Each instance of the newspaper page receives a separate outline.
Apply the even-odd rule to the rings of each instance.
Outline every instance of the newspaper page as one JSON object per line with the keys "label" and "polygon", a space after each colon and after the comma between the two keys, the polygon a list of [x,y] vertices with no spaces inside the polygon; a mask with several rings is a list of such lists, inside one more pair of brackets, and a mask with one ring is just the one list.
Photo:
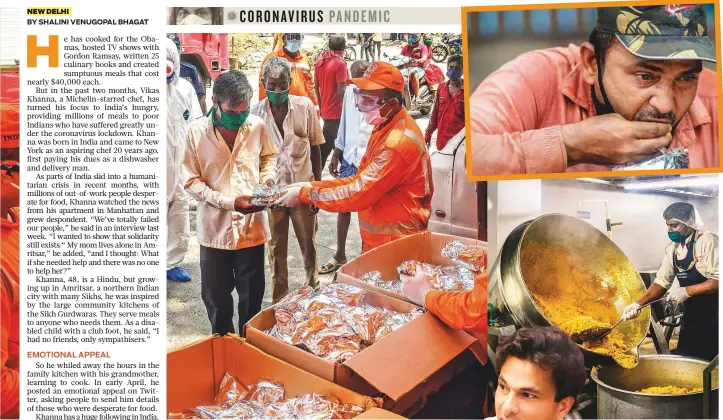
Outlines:
{"label": "newspaper page", "polygon": [[[3,54],[3,121],[15,117],[16,133],[3,129],[3,175],[13,182],[3,183],[3,213],[11,223],[3,226],[3,256],[13,246],[18,257],[2,270],[10,286],[11,348],[6,365],[13,376],[3,383],[3,418],[95,418],[143,419],[203,416],[232,404],[216,398],[224,373],[251,389],[267,378],[291,393],[282,410],[292,410],[293,398],[322,391],[325,378],[299,389],[294,385],[304,368],[278,377],[249,366],[264,363],[274,352],[257,350],[245,364],[257,376],[238,376],[245,365],[223,367],[214,353],[199,352],[204,343],[226,343],[220,337],[244,340],[246,324],[260,311],[303,286],[329,285],[338,266],[362,253],[358,221],[350,219],[348,256],[316,243],[334,237],[337,214],[310,206],[289,213],[271,203],[294,181],[331,180],[360,163],[372,125],[347,129],[350,147],[335,145],[343,99],[354,101],[344,92],[336,92],[338,105],[329,103],[329,90],[345,89],[349,78],[362,76],[372,61],[383,61],[402,68],[408,60],[400,54],[411,36],[418,44],[415,59],[431,60],[431,41],[459,35],[459,8],[433,9],[442,20],[410,18],[403,9],[254,9],[169,7],[113,13],[91,6],[71,5],[60,7],[2,7],[3,25]],[[198,142],[208,122],[235,115],[220,98],[228,94],[232,103],[241,92],[249,115],[243,128],[252,132],[230,176],[242,179],[230,188],[211,179],[214,166],[226,159],[204,150]],[[275,90],[263,76],[263,65],[278,52],[296,52],[297,62],[290,62],[294,87],[289,97],[299,129],[280,128],[264,110],[266,92]],[[422,89],[398,97],[397,106],[407,107],[422,131],[430,124],[435,93],[420,74],[413,76]],[[365,402],[332,389],[321,401],[336,401],[334,416],[368,409]],[[321,82],[315,68],[329,58],[340,42],[346,46],[335,71]],[[227,73],[240,78],[229,92],[216,91],[216,81]],[[253,141],[261,151],[255,182],[238,171],[253,169]],[[446,56],[434,61],[434,87],[445,79]],[[308,149],[303,157],[286,152],[288,140]],[[301,416],[325,411],[319,401],[295,413]],[[223,232],[212,220],[228,216],[232,231]],[[284,158],[305,163],[285,175]],[[167,368],[167,361],[185,360],[189,352],[198,352],[194,360]],[[268,33],[275,24],[300,33]],[[255,209],[249,212],[238,208],[239,196]],[[270,411],[252,411],[252,417],[275,417]],[[228,126],[220,122],[214,134],[223,137]],[[209,364],[217,366],[210,377],[204,371]],[[364,29],[383,31],[378,33],[346,32]],[[340,168],[346,150],[349,168]],[[229,212],[224,197],[233,198]],[[252,400],[256,410],[264,401]],[[359,125],[357,113],[349,121]],[[233,142],[226,149],[237,154]]]}
{"label": "newspaper page", "polygon": [[[134,1],[118,4],[20,2],[0,5],[0,225],[1,335],[0,418],[56,419],[271,418],[711,418],[717,418],[717,311],[720,150],[719,3],[661,5],[605,3],[471,5],[367,2],[360,5],[280,2],[189,6]],[[634,403],[614,396],[623,391]]]}
{"label": "newspaper page", "polygon": [[20,118],[19,162],[22,169],[19,211],[20,240],[19,293],[19,379],[14,391],[19,395],[21,418],[90,418],[148,419],[164,417],[165,360],[159,352],[165,336],[164,265],[165,214],[163,210],[164,152],[163,59],[159,14],[132,12],[117,14],[90,7],[29,7],[20,9],[21,34],[18,41]]}

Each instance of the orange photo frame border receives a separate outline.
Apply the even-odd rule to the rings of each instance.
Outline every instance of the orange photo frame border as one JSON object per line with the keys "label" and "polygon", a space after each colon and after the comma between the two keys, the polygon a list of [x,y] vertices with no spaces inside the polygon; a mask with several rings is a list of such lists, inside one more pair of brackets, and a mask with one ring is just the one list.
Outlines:
{"label": "orange photo frame border", "polygon": [[[471,170],[472,162],[472,141],[471,136],[470,105],[471,89],[469,76],[470,66],[465,64],[464,69],[465,109],[465,140],[466,146],[465,167],[468,181],[488,181],[511,180],[576,178],[584,177],[591,178],[600,178],[694,174],[710,174],[723,172],[723,167],[711,168],[611,171],[516,174],[482,175],[473,175]],[[583,2],[539,4],[500,5],[480,6],[461,6],[462,39],[463,43],[463,58],[465,63],[469,63],[469,51],[468,18],[469,13],[518,10],[543,10],[588,8],[626,6],[655,6],[673,4],[677,3],[644,0],[632,2],[628,1]],[[723,94],[721,53],[720,0],[686,0],[686,4],[713,4],[715,8],[716,71],[717,75],[718,106],[719,110],[723,109]],[[723,151],[720,141],[723,136],[723,125],[719,116],[719,130],[718,134],[719,148],[719,162],[723,166]]]}

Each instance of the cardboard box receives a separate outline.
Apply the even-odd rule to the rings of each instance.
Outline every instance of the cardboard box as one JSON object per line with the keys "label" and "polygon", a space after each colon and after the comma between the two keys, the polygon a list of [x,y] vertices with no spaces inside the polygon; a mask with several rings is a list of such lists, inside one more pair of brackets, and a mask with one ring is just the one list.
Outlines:
{"label": "cardboard box", "polygon": [[198,406],[215,404],[214,399],[226,372],[245,384],[250,384],[261,378],[284,385],[286,399],[314,392],[321,395],[333,396],[343,403],[351,403],[369,410],[378,406],[371,398],[366,397],[304,371],[285,362],[266,354],[236,335],[223,336],[212,336],[167,353],[167,413],[180,412]]}
{"label": "cardboard box", "polygon": [[369,290],[409,302],[404,296],[398,293],[377,287],[359,279],[365,274],[372,271],[380,271],[383,280],[391,280],[400,278],[396,268],[405,261],[413,260],[436,265],[454,265],[454,262],[441,256],[441,251],[448,242],[458,240],[471,246],[484,247],[486,243],[472,239],[430,232],[424,232],[395,240],[365,253],[344,265],[337,271],[336,280],[341,283],[351,284],[364,289]]}
{"label": "cardboard box", "polygon": [[[245,330],[247,341],[267,353],[313,374],[364,395],[383,397],[384,403],[383,408],[408,418],[424,406],[427,395],[435,392],[459,373],[478,361],[474,354],[486,354],[486,351],[476,339],[464,332],[452,330],[431,314],[425,313],[342,363],[334,363],[263,333],[277,323],[273,306],[260,313],[246,324]],[[410,312],[415,305],[368,290],[368,302],[375,306],[406,313]]]}

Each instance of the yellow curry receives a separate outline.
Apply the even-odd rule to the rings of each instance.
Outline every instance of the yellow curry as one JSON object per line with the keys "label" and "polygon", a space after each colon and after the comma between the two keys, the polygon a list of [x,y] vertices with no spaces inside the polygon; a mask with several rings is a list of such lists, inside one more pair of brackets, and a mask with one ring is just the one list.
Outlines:
{"label": "yellow curry", "polygon": [[692,389],[675,386],[660,386],[656,387],[648,387],[637,392],[642,393],[650,394],[671,395],[677,395],[690,393],[701,392],[703,391],[703,388],[692,388]]}
{"label": "yellow curry", "polygon": [[[613,267],[609,267],[604,277],[586,269],[586,264],[574,258],[565,247],[528,241],[521,248],[522,272],[528,289],[538,307],[550,322],[570,335],[595,327],[604,327],[609,328],[618,321],[620,316],[613,303],[620,298],[627,302],[632,301],[622,278],[625,275],[619,272]],[[616,329],[600,341],[583,343],[582,347],[596,353],[613,356],[625,368],[635,367],[635,356],[624,354],[627,348],[625,336]]]}

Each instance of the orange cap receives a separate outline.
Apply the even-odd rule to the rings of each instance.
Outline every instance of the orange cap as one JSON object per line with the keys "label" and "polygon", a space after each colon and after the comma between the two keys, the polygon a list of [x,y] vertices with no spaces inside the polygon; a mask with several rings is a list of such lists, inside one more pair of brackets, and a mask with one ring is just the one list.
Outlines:
{"label": "orange cap", "polygon": [[352,78],[350,82],[364,90],[378,90],[386,88],[394,90],[398,92],[403,92],[404,82],[404,78],[401,72],[393,65],[389,63],[381,61],[374,61],[367,69],[362,78]]}

